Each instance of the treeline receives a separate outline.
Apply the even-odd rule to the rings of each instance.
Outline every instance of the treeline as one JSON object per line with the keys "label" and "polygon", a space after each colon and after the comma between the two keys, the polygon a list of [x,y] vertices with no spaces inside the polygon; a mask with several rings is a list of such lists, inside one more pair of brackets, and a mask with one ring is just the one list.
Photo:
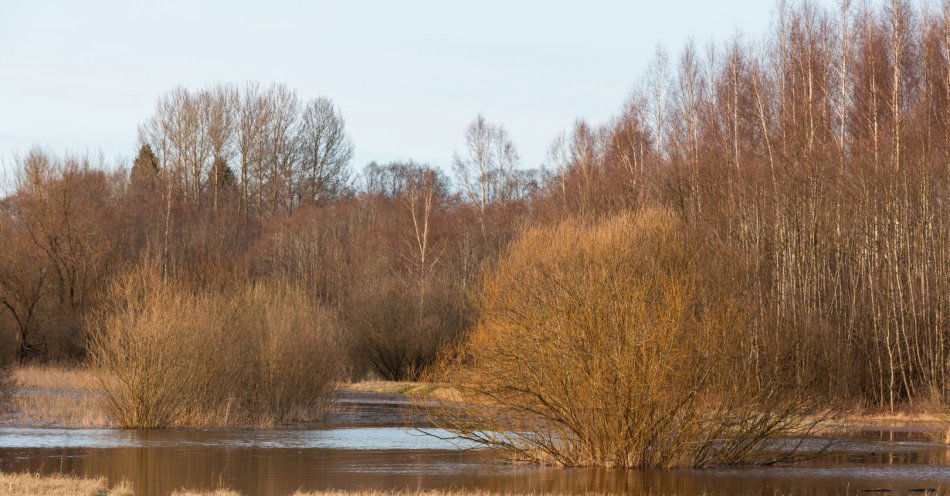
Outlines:
{"label": "treeline", "polygon": [[234,290],[258,280],[289,280],[303,289],[320,305],[332,308],[347,325],[346,341],[352,375],[371,372],[388,379],[416,378],[442,345],[456,338],[468,325],[472,314],[467,301],[483,260],[506,244],[538,183],[536,176],[519,168],[519,157],[505,130],[478,117],[467,129],[467,147],[458,153],[453,167],[461,187],[453,188],[443,170],[410,161],[368,165],[357,175],[351,168],[352,148],[341,113],[324,97],[302,106],[296,93],[281,85],[248,85],[240,89],[225,84],[201,90],[176,89],[159,99],[155,113],[140,128],[141,147],[130,166],[115,168],[88,156],[60,155],[37,147],[17,160],[16,192],[3,200],[0,300],[5,310],[2,323],[9,331],[17,360],[83,361],[90,332],[90,316],[112,303],[105,296],[114,279],[142,262],[156,265],[161,273],[187,288],[205,291]]}
{"label": "treeline", "polygon": [[948,194],[950,183],[950,9],[925,9],[895,0],[880,8],[842,4],[840,11],[824,10],[806,2],[779,9],[772,33],[759,44],[740,39],[706,50],[689,43],[675,59],[661,51],[617,118],[599,127],[580,121],[555,141],[543,170],[526,170],[504,128],[478,117],[465,132],[466,145],[451,164],[373,163],[356,172],[342,114],[328,98],[305,102],[284,85],[176,89],[162,97],[139,131],[141,148],[130,167],[109,168],[87,157],[62,156],[37,148],[19,159],[17,189],[0,203],[0,324],[11,338],[10,354],[21,360],[84,360],[93,314],[104,307],[113,278],[139,263],[154,264],[163,276],[192,291],[227,292],[260,281],[290,281],[339,320],[348,373],[355,378],[371,373],[387,379],[416,379],[445,346],[459,341],[482,316],[483,277],[491,277],[494,262],[524,229],[572,220],[590,224],[624,213],[656,209],[671,212],[710,281],[727,281],[743,311],[730,335],[739,351],[733,367],[748,371],[764,385],[779,377],[814,395],[891,408],[913,400],[948,402],[950,375]]}

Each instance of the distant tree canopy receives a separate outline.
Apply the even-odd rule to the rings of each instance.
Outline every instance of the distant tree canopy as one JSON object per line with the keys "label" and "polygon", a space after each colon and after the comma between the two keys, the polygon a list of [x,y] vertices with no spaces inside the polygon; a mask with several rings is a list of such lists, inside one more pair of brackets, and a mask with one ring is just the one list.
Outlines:
{"label": "distant tree canopy", "polygon": [[[155,112],[139,129],[140,141],[152,151],[153,160],[173,183],[179,195],[191,204],[217,206],[220,187],[232,176],[234,186],[240,186],[237,197],[241,210],[247,214],[268,215],[278,212],[289,212],[298,206],[331,202],[346,192],[350,182],[350,165],[354,150],[341,113],[329,99],[320,97],[302,105],[297,94],[284,85],[274,84],[264,88],[257,84],[249,84],[239,89],[230,85],[219,85],[195,91],[180,87],[159,98]],[[232,163],[236,171],[226,172]]]}

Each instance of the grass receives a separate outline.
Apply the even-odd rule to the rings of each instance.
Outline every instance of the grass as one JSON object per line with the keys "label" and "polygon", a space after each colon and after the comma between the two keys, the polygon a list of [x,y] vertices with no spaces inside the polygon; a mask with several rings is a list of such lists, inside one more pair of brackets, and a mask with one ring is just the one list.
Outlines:
{"label": "grass", "polygon": [[40,389],[51,392],[70,392],[79,391],[92,392],[97,391],[98,385],[94,374],[87,368],[79,366],[37,365],[26,365],[16,369],[14,376],[19,386],[26,389]]}
{"label": "grass", "polygon": [[14,412],[12,423],[17,425],[82,428],[113,427],[113,423],[102,407],[94,374],[88,369],[81,367],[71,367],[51,365],[29,365],[16,368],[14,375],[19,387],[13,398]]}
{"label": "grass", "polygon": [[103,410],[97,396],[93,394],[79,394],[74,396],[66,394],[48,393],[19,393],[14,396],[13,402],[16,409],[13,418],[13,424],[36,427],[90,428],[115,427],[114,423]]}
{"label": "grass", "polygon": [[[79,366],[47,365],[25,365],[16,369],[14,375],[20,389],[13,398],[16,413],[9,423],[34,427],[97,428],[117,426],[104,410],[99,394],[95,375],[91,369]],[[448,401],[457,398],[457,392],[449,387],[441,384],[418,382],[363,381],[352,383],[339,383],[336,390],[403,395],[415,398],[430,398]]]}
{"label": "grass", "polygon": [[[44,475],[29,473],[0,473],[0,496],[136,496],[129,483],[123,482],[111,487],[105,477],[88,478],[66,475]],[[210,491],[196,491],[182,490],[173,492],[172,496],[241,496],[239,492],[223,489],[218,489]]]}
{"label": "grass", "polygon": [[[14,375],[20,387],[13,399],[17,411],[8,424],[36,427],[97,428],[116,426],[103,409],[96,390],[96,380],[92,370],[79,366],[47,365],[26,365],[16,369]],[[856,410],[852,415],[848,415],[824,426],[832,431],[846,429],[856,426],[907,427],[931,428],[946,423],[945,417],[927,410],[913,411],[891,414]],[[423,382],[399,382],[372,380],[338,384],[336,390],[341,391],[402,395],[417,399],[433,399],[445,401],[459,400],[459,392],[446,384]],[[950,437],[945,442],[950,445]]]}
{"label": "grass", "polygon": [[448,401],[459,399],[458,391],[447,385],[438,383],[397,381],[361,381],[359,382],[341,384],[339,389],[352,391],[403,395],[416,398],[430,398]]}
{"label": "grass", "polygon": [[[0,496],[136,496],[129,484],[123,482],[113,487],[109,486],[105,478],[85,478],[69,476],[44,476],[27,473],[8,474],[0,473]],[[381,491],[377,490],[349,491],[328,490],[311,492],[296,491],[292,496],[487,496],[503,494],[509,496],[514,496],[518,493],[507,493],[472,490],[463,491],[455,490],[425,490]],[[207,491],[182,489],[174,492],[170,496],[243,496],[239,492],[227,489],[218,489]],[[608,493],[587,492],[588,495]],[[776,491],[772,496],[779,496],[783,494]]]}
{"label": "grass", "polygon": [[45,476],[28,473],[0,473],[0,496],[134,496],[129,484],[122,483],[110,488],[105,478],[84,478],[64,475],[54,476]]}
{"label": "grass", "polygon": [[216,489],[211,491],[203,491],[181,490],[171,493],[171,496],[241,496],[241,494],[235,491],[226,489]]}

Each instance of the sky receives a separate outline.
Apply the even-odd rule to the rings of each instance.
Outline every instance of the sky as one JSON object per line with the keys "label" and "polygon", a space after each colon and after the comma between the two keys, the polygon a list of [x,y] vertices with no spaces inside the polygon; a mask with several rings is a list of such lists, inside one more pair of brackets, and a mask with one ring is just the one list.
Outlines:
{"label": "sky", "polygon": [[691,37],[699,44],[729,40],[738,34],[748,41],[759,40],[768,28],[776,4],[771,0],[480,0],[463,2],[452,0],[268,0],[201,1],[197,0],[0,0],[0,155],[9,173],[10,157],[39,145],[62,151],[100,153],[111,159],[135,155],[137,126],[149,116],[159,95],[177,86],[199,87],[218,82],[285,82],[303,97],[328,96],[340,107],[356,147],[355,165],[358,169],[370,161],[412,159],[448,169],[454,152],[464,146],[463,129],[478,114],[505,126],[521,154],[524,167],[539,167],[553,138],[580,117],[599,124],[616,115],[660,44],[673,54]]}

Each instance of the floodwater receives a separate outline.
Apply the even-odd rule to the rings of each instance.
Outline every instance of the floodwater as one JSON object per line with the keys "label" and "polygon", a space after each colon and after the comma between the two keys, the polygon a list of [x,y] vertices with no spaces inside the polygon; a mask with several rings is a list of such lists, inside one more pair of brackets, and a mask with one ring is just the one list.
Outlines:
{"label": "floodwater", "polygon": [[[443,432],[429,430],[430,436],[406,424],[405,403],[396,397],[352,394],[345,397],[324,428],[265,431],[168,431],[138,432],[104,429],[0,428],[0,470],[104,476],[114,482],[129,480],[141,495],[163,495],[180,488],[196,489],[233,488],[247,495],[287,495],[298,489],[483,489],[502,492],[543,492],[576,493],[595,492],[670,494],[855,494],[872,490],[889,490],[888,494],[950,494],[950,447],[935,443],[926,433],[911,429],[869,430],[854,432],[819,457],[800,463],[767,467],[733,467],[660,471],[568,469],[508,463],[489,452],[438,438]],[[826,446],[828,441],[817,438],[806,443],[809,450]],[[422,420],[409,417],[409,424],[422,425]]]}

